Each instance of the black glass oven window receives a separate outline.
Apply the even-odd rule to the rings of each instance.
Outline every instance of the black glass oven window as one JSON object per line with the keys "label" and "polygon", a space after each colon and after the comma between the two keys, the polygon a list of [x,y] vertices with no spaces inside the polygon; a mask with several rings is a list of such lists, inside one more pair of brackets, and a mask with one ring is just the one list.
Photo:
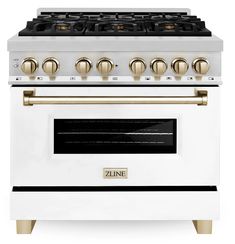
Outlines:
{"label": "black glass oven window", "polygon": [[95,154],[99,153],[108,154],[115,153],[130,154],[137,153],[141,154],[148,153],[176,153],[176,123],[177,123],[176,119],[54,119],[54,154]]}

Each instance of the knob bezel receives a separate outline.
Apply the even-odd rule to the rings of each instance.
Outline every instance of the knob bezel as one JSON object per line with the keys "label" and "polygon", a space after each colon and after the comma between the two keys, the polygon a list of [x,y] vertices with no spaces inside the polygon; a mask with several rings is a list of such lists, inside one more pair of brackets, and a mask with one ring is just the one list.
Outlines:
{"label": "knob bezel", "polygon": [[[204,75],[207,74],[210,68],[210,64],[207,58],[203,57],[199,57],[195,59],[194,59],[192,63],[192,68],[196,74],[200,75]],[[205,61],[207,63],[208,67],[208,69],[206,73],[199,73],[196,69],[196,63],[200,61]]]}
{"label": "knob bezel", "polygon": [[136,57],[132,59],[131,60],[129,63],[129,68],[131,72],[135,75],[137,75],[133,72],[132,67],[133,63],[138,61],[142,62],[144,66],[144,71],[140,74],[143,74],[146,70],[147,66],[145,60],[139,57]]}
{"label": "knob bezel", "polygon": [[[166,62],[163,58],[154,58],[150,63],[150,68],[152,72],[156,75],[161,76],[162,75],[167,71],[168,67],[167,63]],[[166,68],[163,74],[158,74],[153,70],[153,66],[155,62],[159,62],[157,61],[163,62],[165,64]]]}
{"label": "knob bezel", "polygon": [[[21,63],[21,67],[20,65],[21,69],[21,70],[24,74],[28,75],[31,75],[35,73],[38,69],[39,67],[39,63],[35,58],[31,57],[28,57],[24,59],[23,60]],[[35,70],[31,73],[27,73],[23,71],[22,67],[25,62],[28,62],[26,61],[31,61],[35,63]]]}
{"label": "knob bezel", "polygon": [[[114,67],[114,62],[110,59],[106,57],[104,57],[100,58],[97,62],[96,67],[99,73],[103,76],[107,75],[113,71]],[[111,66],[111,68],[109,72],[104,74],[101,74],[103,73],[99,71],[99,66],[101,62],[103,62],[104,61],[109,62]]]}
{"label": "knob bezel", "polygon": [[[85,57],[82,57],[78,59],[75,64],[75,68],[78,73],[82,75],[88,74],[91,70],[93,67],[92,61],[89,59]],[[84,61],[88,63],[89,65],[89,70],[84,74],[82,74],[82,73],[78,71],[77,66],[79,63],[80,62],[81,62]]]}
{"label": "knob bezel", "polygon": [[[45,59],[42,64],[42,68],[44,72],[48,75],[52,76],[59,71],[60,67],[60,63],[59,62],[56,58],[52,57],[49,57]],[[56,63],[57,67],[56,71],[52,74],[50,74],[44,70],[44,66],[48,61],[52,61]]]}
{"label": "knob bezel", "polygon": [[[187,72],[189,68],[189,64],[188,64],[186,59],[181,57],[177,57],[179,58],[175,58],[171,63],[171,67],[174,73],[180,76],[185,75]],[[181,61],[185,62],[186,66],[187,64],[187,69],[185,73],[181,75],[182,74],[177,73],[174,68],[175,63],[179,61]]]}

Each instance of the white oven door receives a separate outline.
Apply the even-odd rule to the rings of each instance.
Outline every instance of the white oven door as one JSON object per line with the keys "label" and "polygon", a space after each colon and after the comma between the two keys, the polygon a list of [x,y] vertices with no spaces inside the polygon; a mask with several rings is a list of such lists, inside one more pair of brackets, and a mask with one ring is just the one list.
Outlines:
{"label": "white oven door", "polygon": [[[128,186],[173,185],[217,185],[219,178],[219,87],[11,87],[11,152],[12,186],[103,186],[124,185]],[[124,175],[118,175],[119,169],[123,169]]]}

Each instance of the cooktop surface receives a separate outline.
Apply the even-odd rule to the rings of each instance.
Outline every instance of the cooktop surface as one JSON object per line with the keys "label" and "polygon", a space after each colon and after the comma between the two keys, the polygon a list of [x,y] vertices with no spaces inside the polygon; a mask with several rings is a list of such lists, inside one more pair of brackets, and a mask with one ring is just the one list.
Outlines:
{"label": "cooktop surface", "polygon": [[196,16],[187,14],[186,12],[137,12],[133,13],[129,12],[43,12],[31,21],[27,22],[26,28],[19,32],[19,36],[211,36],[211,32],[205,27],[205,22]]}

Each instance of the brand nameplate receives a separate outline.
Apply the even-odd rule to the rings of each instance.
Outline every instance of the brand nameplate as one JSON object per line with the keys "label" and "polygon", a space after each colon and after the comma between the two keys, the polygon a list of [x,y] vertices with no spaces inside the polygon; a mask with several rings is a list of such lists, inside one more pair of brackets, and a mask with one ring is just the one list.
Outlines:
{"label": "brand nameplate", "polygon": [[104,168],[103,171],[103,178],[106,179],[127,179],[128,177],[128,169],[126,168]]}

